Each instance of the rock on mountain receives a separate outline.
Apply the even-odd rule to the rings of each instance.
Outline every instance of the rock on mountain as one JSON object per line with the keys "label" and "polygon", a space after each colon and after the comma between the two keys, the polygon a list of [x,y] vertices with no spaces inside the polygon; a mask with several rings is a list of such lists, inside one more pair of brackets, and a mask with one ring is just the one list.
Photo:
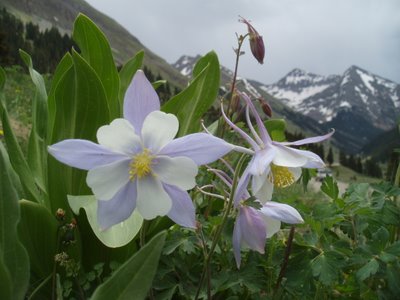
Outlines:
{"label": "rock on mountain", "polygon": [[[322,76],[298,69],[294,69],[276,83],[270,85],[266,85],[256,81],[243,78],[239,78],[239,87],[255,98],[262,97],[267,99],[277,114],[286,118],[300,128],[316,134],[335,128],[336,132],[333,139],[336,146],[349,153],[358,153],[365,145],[385,131],[389,130],[395,126],[400,112],[400,86],[393,82],[373,74],[353,65],[341,75]],[[182,56],[173,66],[186,76],[190,74],[195,62],[199,57]],[[233,71],[221,66],[222,74],[222,85],[228,83]]]}
{"label": "rock on mountain", "polygon": [[340,143],[341,148],[351,153],[356,153],[367,143],[383,132],[389,130],[395,126],[400,112],[400,86],[393,82],[373,74],[353,65],[341,75],[321,76],[296,69],[274,84],[265,86],[265,90],[274,96],[280,99],[287,105],[297,112],[310,117],[322,124],[332,127],[337,130],[336,138]]}

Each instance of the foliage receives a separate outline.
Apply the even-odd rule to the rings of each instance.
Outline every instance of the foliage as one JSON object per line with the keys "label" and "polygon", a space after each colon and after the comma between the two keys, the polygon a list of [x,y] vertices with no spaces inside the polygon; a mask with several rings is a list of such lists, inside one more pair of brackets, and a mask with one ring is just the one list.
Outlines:
{"label": "foliage", "polygon": [[[282,230],[267,240],[264,255],[244,248],[240,270],[236,266],[232,248],[232,237],[235,213],[227,209],[226,198],[231,196],[226,187],[227,173],[212,173],[208,170],[240,165],[249,161],[234,153],[221,162],[200,169],[196,180],[200,187],[212,183],[213,190],[206,194],[195,190],[190,193],[197,207],[198,229],[184,229],[164,218],[144,221],[134,214],[118,226],[107,232],[97,229],[96,201],[86,183],[86,172],[65,166],[47,154],[47,146],[64,139],[77,138],[96,141],[96,129],[121,115],[124,94],[134,74],[142,65],[144,53],[140,51],[118,71],[107,40],[95,24],[84,15],[78,15],[74,27],[73,37],[79,49],[64,53],[50,81],[35,70],[36,61],[26,51],[20,54],[34,84],[29,86],[32,96],[29,100],[31,108],[26,115],[16,113],[17,107],[28,104],[25,98],[16,103],[1,103],[1,118],[5,137],[0,144],[0,291],[2,299],[87,299],[131,299],[185,299],[202,298],[227,299],[393,299],[400,293],[400,243],[399,239],[400,217],[400,188],[387,182],[353,184],[341,195],[334,177],[325,177],[320,192],[301,192],[315,172],[307,169],[298,183],[286,188],[275,188],[272,201],[296,206],[305,222],[295,227],[283,225]],[[178,115],[181,126],[179,136],[199,131],[201,119],[213,105],[218,95],[220,68],[217,55],[209,51],[196,65],[188,86],[163,104],[162,110]],[[10,118],[30,118],[31,126],[25,152],[21,146],[11,125]],[[281,142],[299,138],[285,133],[285,120],[269,120],[264,123],[273,140]],[[6,77],[18,76],[16,67],[0,72],[1,97],[8,97],[18,87],[5,84]],[[225,140],[236,143],[238,138],[225,128],[213,130],[223,122],[215,121],[208,130],[223,132]],[[257,211],[262,205],[253,196],[242,202]],[[26,34],[30,37],[36,34],[35,28],[28,25]],[[25,88],[26,77],[21,76],[21,88]],[[205,274],[206,283],[201,287],[201,274]],[[233,183],[242,172],[238,166]],[[171,91],[167,84],[164,88],[165,96]],[[324,156],[323,148],[312,150]],[[242,123],[238,127],[252,134]],[[161,84],[157,75],[152,81]]]}

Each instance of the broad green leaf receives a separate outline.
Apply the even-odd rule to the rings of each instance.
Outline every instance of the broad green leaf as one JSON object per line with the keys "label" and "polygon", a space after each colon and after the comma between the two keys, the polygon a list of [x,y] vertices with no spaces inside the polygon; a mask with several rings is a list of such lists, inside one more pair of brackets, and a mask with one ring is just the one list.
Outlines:
{"label": "broad green leaf", "polygon": [[[95,141],[98,128],[109,123],[109,112],[106,98],[103,86],[99,78],[93,69],[77,52],[73,51],[72,55],[73,63],[73,68],[69,68],[61,77],[54,92],[54,96],[56,100],[56,114],[53,133],[52,143],[71,138],[77,138]],[[66,194],[88,194],[89,190],[86,184],[86,172],[68,167],[58,162],[53,158],[49,158],[49,189],[53,211],[59,208],[68,209]]]}
{"label": "broad green leaf", "polygon": [[379,267],[379,262],[374,258],[373,257],[370,261],[357,271],[356,275],[359,281],[362,281],[368,278],[373,275],[378,271]]}
{"label": "broad green leaf", "polygon": [[339,193],[339,191],[338,186],[336,181],[334,181],[333,177],[330,176],[326,176],[323,181],[321,185],[321,190],[333,200],[337,200]]}
{"label": "broad green leaf", "polygon": [[189,86],[180,93],[172,98],[163,105],[162,110],[166,112],[175,114],[178,118],[180,126],[179,129],[178,136],[181,136],[198,131],[201,126],[200,121],[205,112],[212,106],[216,99],[218,94],[220,79],[220,69],[217,55],[213,52],[210,52],[200,59],[195,66],[193,72],[194,79],[190,82]]}
{"label": "broad green leaf", "polygon": [[[0,284],[0,299],[24,299],[26,290],[27,290],[29,281],[29,261],[27,253],[25,249],[18,238],[17,229],[17,225],[20,219],[20,212],[18,202],[18,195],[12,184],[11,178],[8,172],[9,168],[9,158],[1,142],[0,145],[0,257],[0,279],[6,280]],[[9,284],[9,287],[3,289],[3,284]]]}
{"label": "broad green leaf", "polygon": [[47,118],[48,114],[47,107],[47,94],[44,80],[41,74],[38,73],[33,67],[32,59],[29,54],[22,50],[20,50],[20,55],[22,59],[25,63],[29,70],[30,75],[33,82],[36,88],[36,94],[33,105],[32,110],[32,124],[33,128],[41,139],[45,140],[47,132]]}
{"label": "broad green leaf", "polygon": [[57,66],[57,67],[53,76],[52,83],[48,98],[48,141],[53,141],[52,136],[53,129],[55,121],[56,115],[56,105],[55,92],[58,86],[64,75],[69,69],[73,67],[73,61],[71,56],[69,52],[66,53]]}
{"label": "broad green leaf", "polygon": [[285,134],[285,130],[286,126],[285,120],[281,119],[271,119],[264,121],[264,124],[273,141],[275,141],[282,142],[286,140]]}
{"label": "broad green leaf", "polygon": [[114,248],[123,246],[129,243],[134,238],[141,228],[143,221],[142,216],[135,210],[131,216],[128,219],[121,223],[117,224],[106,230],[100,230],[97,219],[97,201],[94,196],[74,196],[68,195],[68,203],[75,214],[79,214],[80,208],[85,210],[89,223],[93,231],[99,240],[108,247]]}
{"label": "broad green leaf", "polygon": [[140,51],[123,66],[119,73],[120,81],[119,96],[120,108],[124,107],[123,106],[123,102],[126,91],[133,77],[137,70],[141,68],[143,62],[144,54],[144,50]]}
{"label": "broad green leaf", "polygon": [[73,38],[78,45],[82,56],[96,72],[104,88],[109,107],[110,113],[112,119],[120,117],[120,110],[118,98],[119,94],[119,78],[112,54],[110,46],[103,32],[95,25],[93,21],[83,14],[79,14],[74,23],[73,34]]}
{"label": "broad green leaf", "polygon": [[110,278],[96,289],[91,299],[95,300],[110,299],[120,300],[125,299],[134,299],[136,300],[145,299],[150,288],[157,269],[160,256],[165,240],[166,232],[162,231],[154,237],[142,248],[119,268]]}
{"label": "broad green leaf", "polygon": [[58,223],[53,215],[43,206],[31,201],[22,200],[19,202],[21,213],[21,220],[18,226],[18,230],[19,236],[29,255],[30,261],[31,271],[40,278],[45,278],[51,273],[54,265],[54,255],[56,254],[57,244],[57,231]]}
{"label": "broad green leaf", "polygon": [[36,184],[33,173],[32,173],[26,160],[15,136],[12,130],[9,120],[7,111],[5,106],[3,102],[0,102],[2,112],[1,116],[4,134],[4,139],[6,143],[10,156],[9,158],[12,166],[18,175],[25,192],[29,198],[27,199],[41,203],[45,203],[41,195],[46,192],[42,191],[39,191],[38,187],[41,186]]}

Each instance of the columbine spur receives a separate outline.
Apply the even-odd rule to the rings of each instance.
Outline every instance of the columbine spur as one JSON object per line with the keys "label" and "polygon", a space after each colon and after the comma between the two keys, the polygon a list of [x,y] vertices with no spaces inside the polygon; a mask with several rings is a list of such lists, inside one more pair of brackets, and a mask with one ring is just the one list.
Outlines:
{"label": "columbine spur", "polygon": [[[249,128],[254,138],[251,137],[227,118],[221,105],[222,112],[226,122],[248,142],[252,149],[247,149],[247,153],[252,154],[252,158],[244,172],[238,184],[238,190],[241,191],[246,188],[251,178],[252,190],[253,194],[263,203],[271,199],[274,186],[281,187],[285,187],[295,182],[301,176],[301,168],[322,168],[325,164],[319,156],[309,151],[296,149],[288,146],[298,146],[311,143],[315,143],[323,141],[332,136],[334,130],[325,135],[308,138],[293,142],[277,142],[272,140],[265,127],[250,98],[244,93],[240,93],[246,103],[246,117]],[[259,132],[258,134],[252,124],[250,118],[250,109],[256,121]],[[236,147],[237,150],[241,148]]]}
{"label": "columbine spur", "polygon": [[90,141],[77,139],[68,139],[49,146],[48,151],[59,161],[70,166],[88,171],[86,181],[98,201],[97,218],[101,229],[106,229],[127,219],[135,209],[146,219],[152,219],[158,216],[166,215],[175,222],[186,227],[195,227],[195,209],[187,191],[195,186],[195,177],[198,171],[198,166],[214,161],[232,150],[232,146],[219,138],[203,133],[196,133],[174,139],[178,131],[179,123],[175,115],[160,111],[160,101],[150,82],[146,78],[143,72],[139,70],[135,75],[125,95],[123,110],[124,118],[115,119],[108,125],[100,127],[97,132],[98,144]]}

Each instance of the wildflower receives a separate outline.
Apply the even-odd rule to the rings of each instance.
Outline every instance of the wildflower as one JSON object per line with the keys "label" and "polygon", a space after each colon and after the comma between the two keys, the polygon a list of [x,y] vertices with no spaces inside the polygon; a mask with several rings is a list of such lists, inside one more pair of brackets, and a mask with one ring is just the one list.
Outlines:
{"label": "wildflower", "polygon": [[239,22],[241,22],[247,25],[250,42],[250,48],[253,55],[260,64],[263,64],[263,62],[265,54],[265,48],[264,44],[263,39],[255,29],[250,23],[250,22],[242,17],[240,17]]}
{"label": "wildflower", "polygon": [[[235,197],[240,201],[235,201],[234,205],[238,212],[234,226],[232,241],[236,263],[239,269],[241,261],[240,248],[249,248],[263,254],[266,239],[271,237],[280,230],[281,222],[292,224],[296,224],[304,222],[301,216],[297,210],[289,205],[271,201],[262,204],[257,198],[251,197],[247,189],[236,190]],[[226,173],[219,170],[208,169],[215,174],[232,190],[232,179]]]}
{"label": "wildflower", "polygon": [[97,218],[101,229],[106,229],[127,219],[135,209],[146,219],[152,219],[158,216],[166,215],[175,222],[186,227],[195,227],[195,210],[189,194],[185,191],[194,187],[199,165],[212,162],[230,151],[232,146],[219,138],[203,133],[197,133],[174,139],[179,127],[178,119],[174,115],[161,112],[159,98],[142,71],[138,71],[127,90],[124,101],[124,118],[115,119],[108,125],[100,127],[97,132],[98,144],[87,140],[71,139],[62,141],[49,147],[48,151],[57,159],[67,165],[88,171],[86,181],[98,201]]}
{"label": "wildflower", "polygon": [[[245,189],[251,178],[252,190],[253,194],[263,203],[271,199],[274,186],[279,187],[285,187],[297,181],[301,174],[301,168],[320,168],[325,165],[321,158],[312,152],[304,150],[295,149],[288,146],[298,146],[311,143],[315,143],[323,141],[332,136],[334,130],[325,135],[308,138],[293,142],[280,142],[272,141],[262,121],[249,97],[245,93],[241,93],[246,103],[246,117],[247,123],[254,138],[251,137],[228,119],[222,109],[223,116],[230,126],[236,131],[251,145],[252,149],[247,151],[253,155],[239,182],[238,187],[239,191]],[[256,121],[259,132],[258,134],[251,123],[249,109],[251,111]],[[235,149],[241,151],[239,147]]]}

